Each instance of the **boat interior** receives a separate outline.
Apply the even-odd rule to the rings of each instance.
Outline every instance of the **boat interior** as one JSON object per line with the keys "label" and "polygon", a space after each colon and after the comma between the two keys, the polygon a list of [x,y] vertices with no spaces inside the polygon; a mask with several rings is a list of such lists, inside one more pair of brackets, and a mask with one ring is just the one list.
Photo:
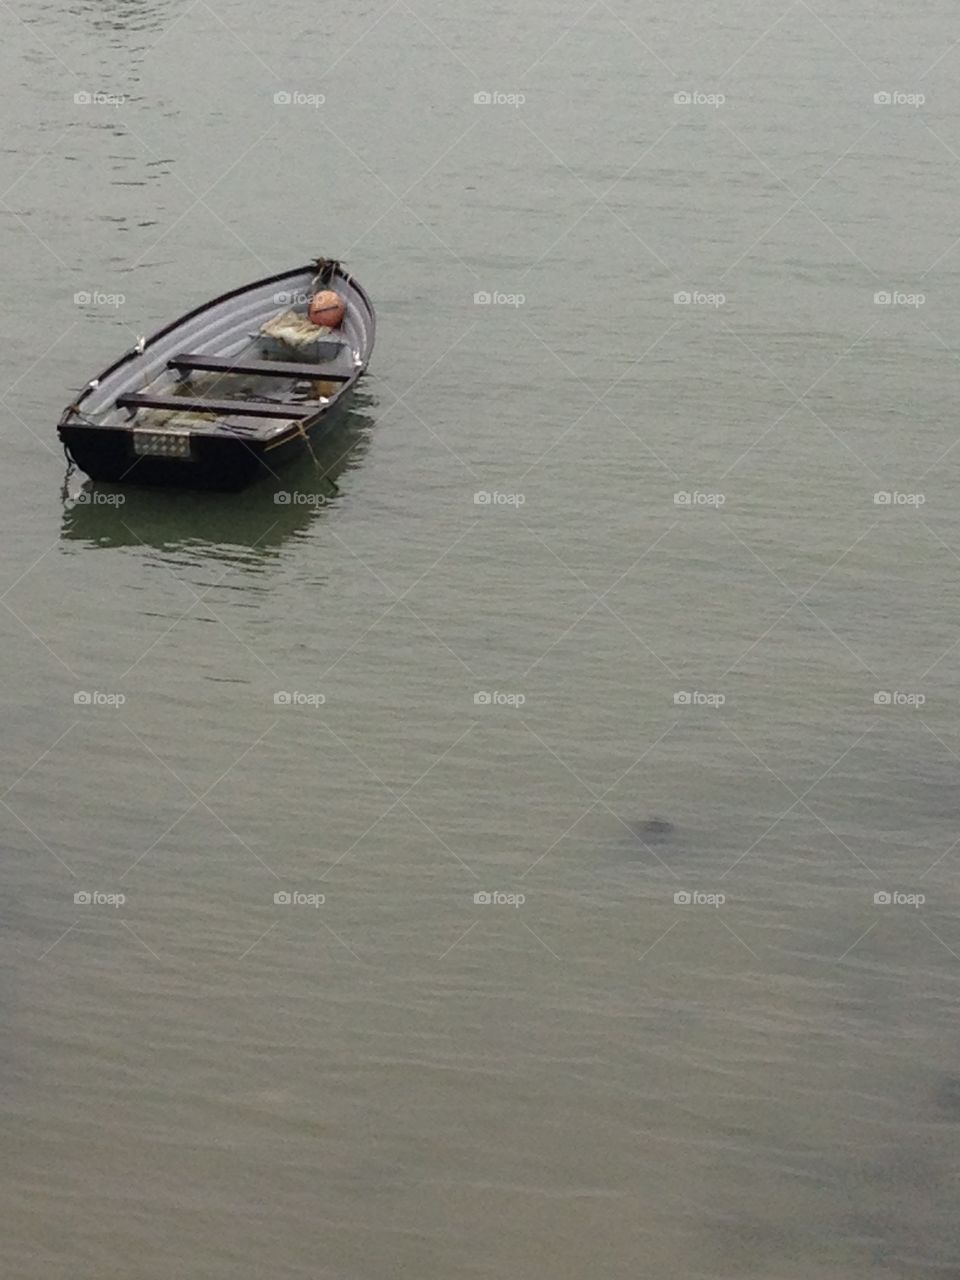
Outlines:
{"label": "boat interior", "polygon": [[[372,339],[372,323],[364,299],[348,276],[325,271],[282,277],[280,289],[276,278],[220,299],[163,331],[89,386],[76,410],[89,425],[124,427],[138,434],[175,436],[187,431],[263,439],[288,431],[290,426],[314,418],[332,403],[362,370]],[[347,311],[338,329],[320,328],[307,320],[308,303],[314,291],[333,287],[345,301]]]}
{"label": "boat interior", "polygon": [[270,435],[278,427],[286,429],[290,423],[307,420],[331,402],[354,375],[352,353],[347,343],[337,343],[337,352],[317,361],[300,359],[292,349],[284,360],[263,352],[256,338],[241,352],[227,357],[180,351],[168,361],[168,371],[142,392],[124,392],[116,398],[116,407],[128,414],[130,426],[154,432],[220,426],[235,434]]}

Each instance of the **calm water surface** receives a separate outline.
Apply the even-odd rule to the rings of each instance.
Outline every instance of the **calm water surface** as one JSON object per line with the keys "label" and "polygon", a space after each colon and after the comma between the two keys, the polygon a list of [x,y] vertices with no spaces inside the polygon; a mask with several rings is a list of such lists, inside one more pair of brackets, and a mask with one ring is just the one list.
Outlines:
{"label": "calm water surface", "polygon": [[[960,953],[957,883],[960,640],[958,472],[960,113],[953,10],[943,2],[635,5],[411,0],[344,5],[15,0],[4,11],[0,232],[6,285],[2,574],[4,908],[1,935],[4,1275],[20,1280],[457,1277],[845,1280],[960,1276],[956,1210]],[[73,392],[137,338],[211,295],[319,254],[342,256],[376,299],[382,328],[370,375],[346,425],[317,458],[241,496],[102,491],[65,471],[53,424]]]}

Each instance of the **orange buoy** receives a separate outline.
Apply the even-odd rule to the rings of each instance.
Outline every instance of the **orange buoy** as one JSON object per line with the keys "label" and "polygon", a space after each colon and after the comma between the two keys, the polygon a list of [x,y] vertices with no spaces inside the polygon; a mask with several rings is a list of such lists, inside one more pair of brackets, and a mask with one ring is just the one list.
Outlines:
{"label": "orange buoy", "polygon": [[339,328],[344,318],[346,309],[344,300],[337,292],[330,290],[325,290],[315,294],[310,301],[308,311],[308,318],[315,325],[328,327],[332,329]]}

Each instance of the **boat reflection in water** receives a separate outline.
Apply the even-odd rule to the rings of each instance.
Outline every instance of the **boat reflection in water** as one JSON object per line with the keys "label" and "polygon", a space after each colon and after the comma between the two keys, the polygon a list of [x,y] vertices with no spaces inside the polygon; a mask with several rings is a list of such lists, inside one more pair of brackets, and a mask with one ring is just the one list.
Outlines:
{"label": "boat reflection in water", "polygon": [[145,548],[169,553],[236,550],[247,563],[277,555],[288,542],[306,534],[314,521],[329,507],[335,507],[339,494],[338,477],[358,466],[366,453],[374,420],[366,410],[372,406],[372,399],[359,390],[336,426],[312,444],[312,453],[282,468],[276,475],[249,487],[241,493],[120,487],[86,480],[65,499],[61,535],[64,540],[80,542],[91,548]]}

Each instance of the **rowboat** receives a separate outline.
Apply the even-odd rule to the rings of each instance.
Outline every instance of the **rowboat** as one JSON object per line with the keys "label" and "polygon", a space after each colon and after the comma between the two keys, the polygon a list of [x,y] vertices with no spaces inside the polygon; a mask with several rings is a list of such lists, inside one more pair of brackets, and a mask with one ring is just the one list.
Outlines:
{"label": "rowboat", "polygon": [[[200,489],[238,490],[260,477],[275,475],[280,467],[303,452],[335,421],[369,362],[375,340],[376,316],[366,292],[335,260],[321,259],[226,293],[183,316],[133,348],[91,382],[62,414],[57,430],[69,460],[94,480],[116,483]],[[345,316],[336,328],[313,325],[306,319],[311,298],[323,289],[337,292],[345,305]]]}

